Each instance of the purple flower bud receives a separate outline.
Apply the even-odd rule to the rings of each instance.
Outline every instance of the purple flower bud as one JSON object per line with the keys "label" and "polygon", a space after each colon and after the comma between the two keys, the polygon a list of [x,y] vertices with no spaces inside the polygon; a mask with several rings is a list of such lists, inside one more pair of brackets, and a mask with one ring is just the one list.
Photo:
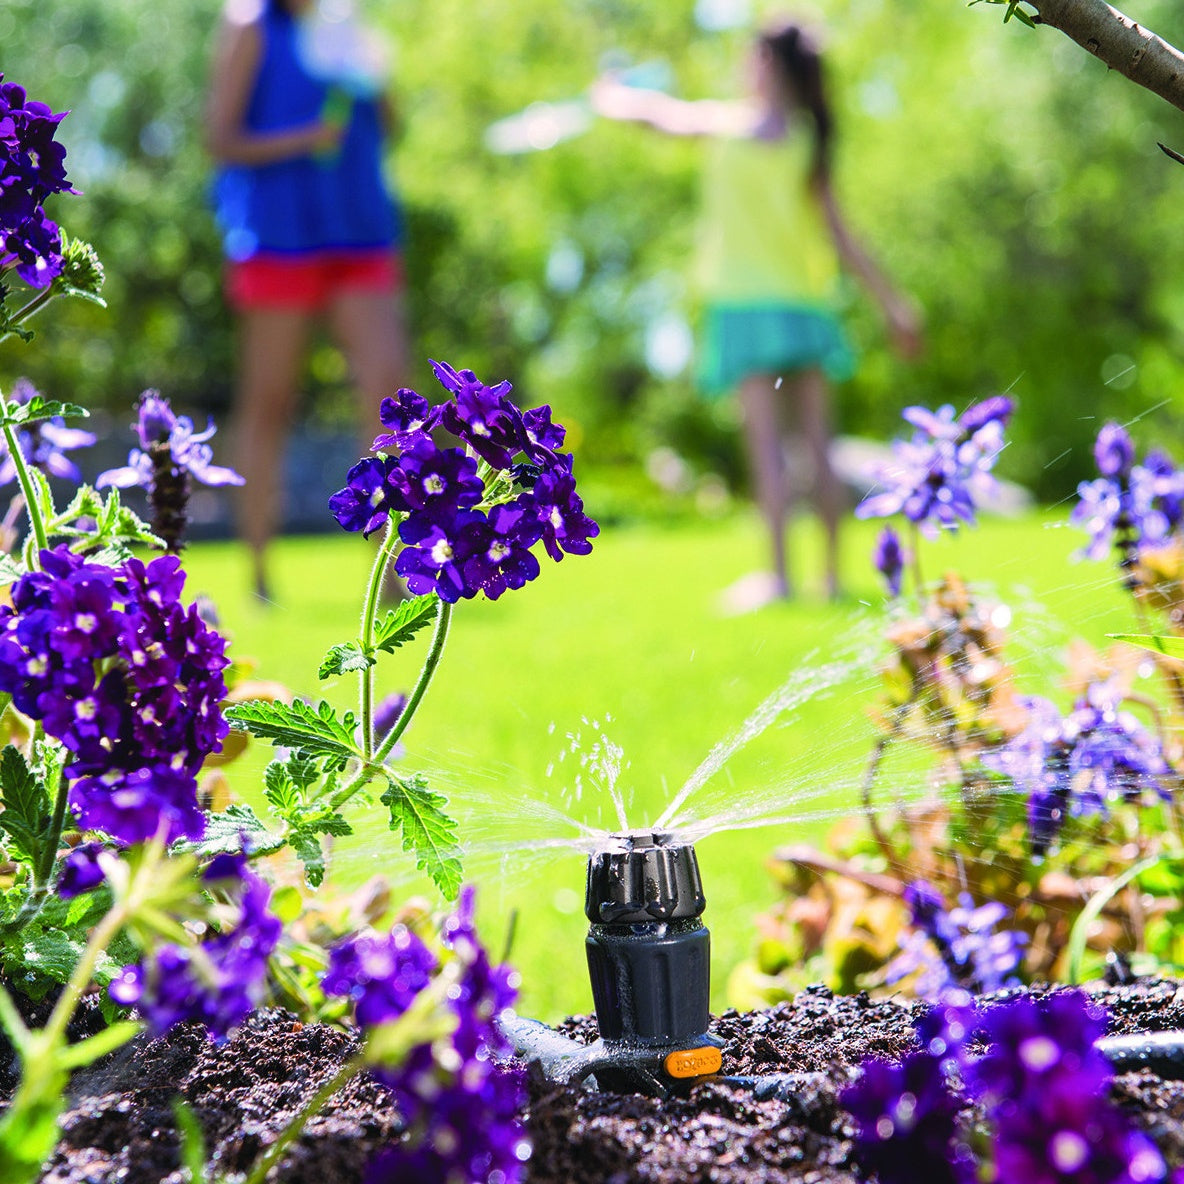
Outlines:
{"label": "purple flower bud", "polygon": [[1094,455],[1099,472],[1103,477],[1121,479],[1128,478],[1134,459],[1134,445],[1126,429],[1117,423],[1108,422],[1099,430],[1094,447]]}
{"label": "purple flower bud", "polygon": [[893,597],[900,595],[904,566],[904,554],[898,534],[889,526],[885,526],[878,537],[873,556],[874,567],[886,580],[889,595]]}

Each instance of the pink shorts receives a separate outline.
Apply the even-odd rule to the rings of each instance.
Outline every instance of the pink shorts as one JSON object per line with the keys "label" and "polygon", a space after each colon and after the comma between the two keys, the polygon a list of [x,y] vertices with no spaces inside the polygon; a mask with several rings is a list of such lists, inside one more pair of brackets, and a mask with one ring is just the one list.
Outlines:
{"label": "pink shorts", "polygon": [[352,251],[327,251],[300,257],[261,254],[244,261],[228,264],[225,279],[226,297],[231,306],[239,310],[275,308],[320,312],[339,295],[359,293],[392,293],[400,291],[403,285],[402,259],[397,251],[381,248]]}

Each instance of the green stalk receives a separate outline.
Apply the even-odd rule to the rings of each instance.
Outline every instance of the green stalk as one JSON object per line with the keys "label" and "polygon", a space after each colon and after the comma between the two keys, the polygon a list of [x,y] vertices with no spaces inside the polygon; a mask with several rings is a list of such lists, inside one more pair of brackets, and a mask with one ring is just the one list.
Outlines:
{"label": "green stalk", "polygon": [[[374,626],[378,610],[381,591],[391,556],[397,541],[397,524],[393,515],[388,521],[386,532],[372,567],[361,619],[360,638],[363,653],[368,655],[373,648]],[[364,760],[369,762],[373,753],[373,667],[368,664],[359,673],[360,693],[360,715],[362,727],[362,743]]]}
{"label": "green stalk", "polygon": [[289,1147],[301,1134],[309,1121],[316,1116],[328,1100],[365,1067],[364,1054],[359,1054],[344,1065],[316,1091],[293,1121],[281,1132],[275,1143],[270,1146],[266,1153],[256,1164],[243,1184],[261,1184]]}
{"label": "green stalk", "polygon": [[383,763],[408,727],[426,692],[441,658],[450,625],[452,605],[439,599],[436,621],[428,652],[416,684],[400,717],[377,750],[370,755],[347,784],[330,799],[330,809],[337,810],[375,776],[381,771]]}
{"label": "green stalk", "polygon": [[52,873],[58,850],[65,817],[68,792],[67,781],[64,774],[59,774],[58,787],[49,829],[38,865],[34,870],[34,887],[42,889],[47,885]]}
{"label": "green stalk", "polygon": [[[44,289],[31,299],[8,320],[8,326],[15,326],[30,318],[53,299],[58,293],[52,284]],[[0,334],[0,343],[14,335],[11,328]]]}

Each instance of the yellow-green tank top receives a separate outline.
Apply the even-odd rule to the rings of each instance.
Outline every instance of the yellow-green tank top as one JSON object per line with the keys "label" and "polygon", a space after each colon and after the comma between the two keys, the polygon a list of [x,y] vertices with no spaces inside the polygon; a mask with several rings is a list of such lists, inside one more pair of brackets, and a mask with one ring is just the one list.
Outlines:
{"label": "yellow-green tank top", "polygon": [[704,172],[696,274],[698,290],[708,303],[765,303],[827,308],[833,300],[839,265],[822,206],[810,183],[813,148],[809,135],[791,134],[780,139],[721,138],[712,142]]}

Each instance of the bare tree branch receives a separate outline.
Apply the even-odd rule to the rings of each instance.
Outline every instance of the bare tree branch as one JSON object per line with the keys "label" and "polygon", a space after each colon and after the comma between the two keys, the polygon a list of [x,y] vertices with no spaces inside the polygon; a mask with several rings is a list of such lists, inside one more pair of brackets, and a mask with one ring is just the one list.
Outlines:
{"label": "bare tree branch", "polygon": [[1036,12],[1040,23],[1056,28],[1117,72],[1184,111],[1184,53],[1101,0],[1024,0]]}

